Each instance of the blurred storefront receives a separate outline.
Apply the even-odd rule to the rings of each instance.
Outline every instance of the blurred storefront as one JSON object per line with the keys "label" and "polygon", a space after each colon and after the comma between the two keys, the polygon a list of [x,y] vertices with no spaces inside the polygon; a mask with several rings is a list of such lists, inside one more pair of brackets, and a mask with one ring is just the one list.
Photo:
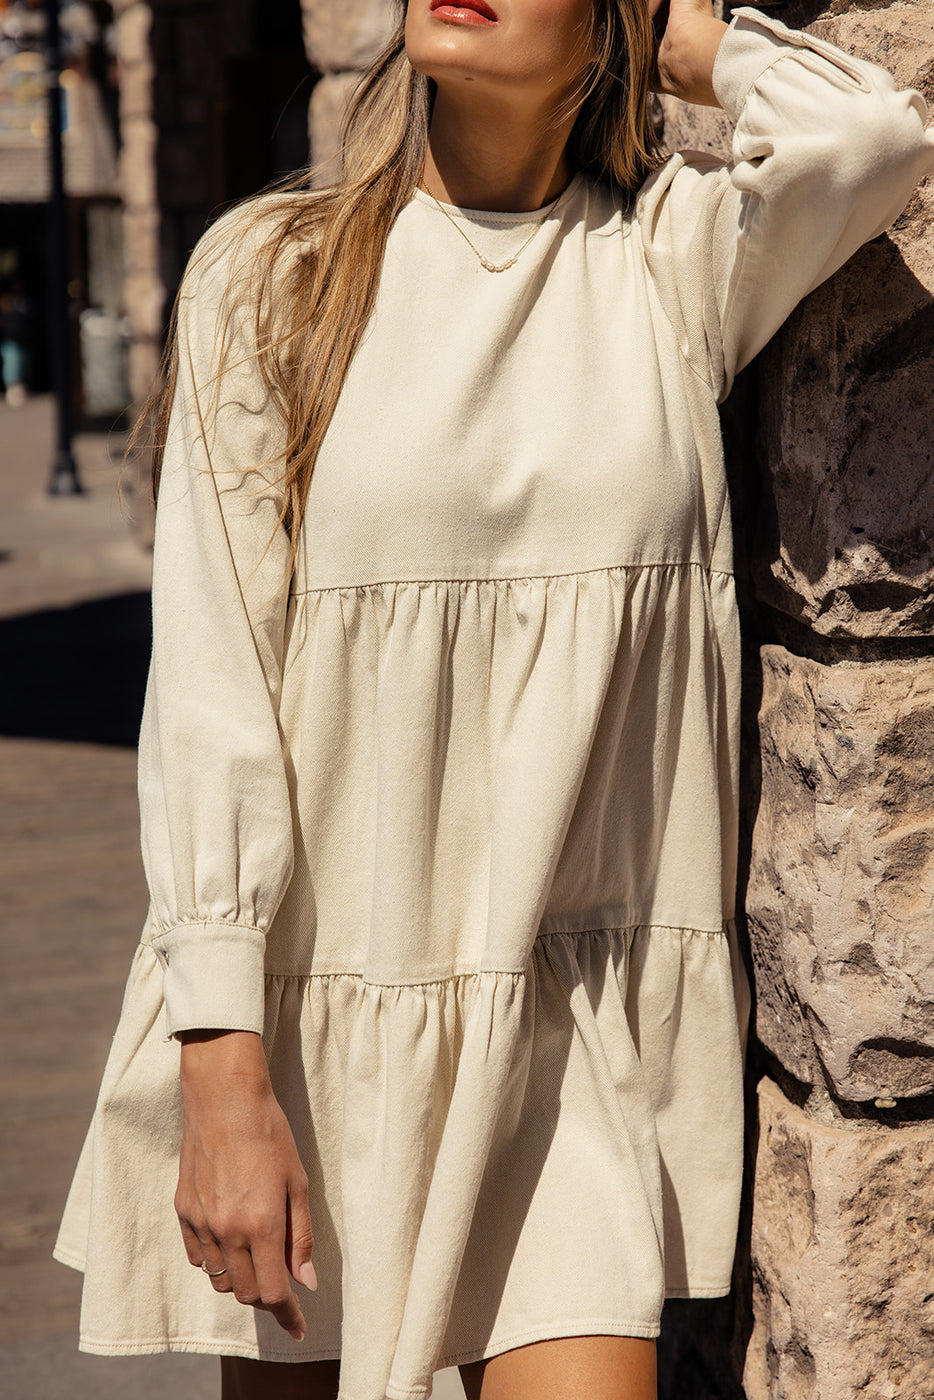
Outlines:
{"label": "blurred storefront", "polygon": [[[110,4],[71,0],[60,9],[63,46],[63,135],[69,252],[69,317],[74,365],[81,368],[81,317],[90,312],[106,319],[119,339],[122,296],[120,187],[118,175],[117,85],[113,46],[113,16]],[[45,9],[42,0],[0,0],[0,293],[6,326],[12,305],[22,345],[23,374],[29,388],[47,386],[47,260],[49,179]],[[128,400],[125,368],[112,387],[100,411],[120,410]],[[4,355],[4,379],[10,378],[10,358]],[[75,382],[83,389],[83,374]]]}
{"label": "blurred storefront", "polygon": [[317,76],[304,57],[300,0],[116,0],[116,45],[120,74],[121,174],[124,205],[125,309],[132,323],[129,377],[134,401],[144,400],[157,371],[168,313],[189,253],[208,222],[229,204],[308,161],[307,111],[310,93]]}
{"label": "blurred storefront", "polygon": [[[158,367],[168,313],[189,252],[206,226],[224,207],[308,160],[307,111],[316,75],[304,55],[301,0],[60,0],[63,44],[64,148],[69,250],[69,319],[77,410],[86,418],[112,418],[128,405],[145,399]],[[12,319],[29,322],[30,387],[47,388],[46,271],[48,175],[45,53],[45,0],[0,0],[0,300],[0,307],[19,307]]]}

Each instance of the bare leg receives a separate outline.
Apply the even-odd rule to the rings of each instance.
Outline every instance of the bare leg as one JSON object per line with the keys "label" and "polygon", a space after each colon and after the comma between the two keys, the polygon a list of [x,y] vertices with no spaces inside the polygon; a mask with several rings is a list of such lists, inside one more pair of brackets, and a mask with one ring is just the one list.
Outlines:
{"label": "bare leg", "polygon": [[221,1356],[222,1400],[336,1400],[338,1392],[339,1362],[335,1360],[303,1363],[280,1363],[233,1357]]}
{"label": "bare leg", "polygon": [[657,1400],[655,1340],[600,1335],[552,1339],[516,1348],[489,1359],[463,1365],[459,1369],[468,1400]]}

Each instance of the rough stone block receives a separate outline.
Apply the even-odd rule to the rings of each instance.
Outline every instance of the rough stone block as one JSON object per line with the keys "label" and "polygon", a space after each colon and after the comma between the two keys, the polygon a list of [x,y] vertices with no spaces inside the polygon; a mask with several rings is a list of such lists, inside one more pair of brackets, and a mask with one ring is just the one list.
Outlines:
{"label": "rough stone block", "polygon": [[[934,622],[934,445],[930,417],[930,389],[934,376],[934,182],[930,177],[917,191],[889,234],[864,247],[842,270],[804,301],[762,357],[761,434],[766,494],[771,497],[758,547],[757,596],[829,637],[929,636]],[[921,86],[930,101],[934,91],[931,39],[934,3],[846,13],[820,21],[811,29],[844,48],[888,67],[902,84]]]}
{"label": "rough stone block", "polygon": [[744,1386],[748,1400],[929,1400],[934,1396],[934,1136],[929,1123],[891,1130],[863,1123],[858,1126],[819,1124],[788,1102],[772,1082],[764,1078],[759,1089],[760,1119],[752,1229],[755,1322],[747,1353]]}
{"label": "rough stone block", "polygon": [[320,186],[330,184],[339,175],[339,156],[343,120],[348,102],[359,82],[359,74],[355,73],[328,74],[317,83],[312,94],[309,109],[309,140],[312,164],[316,169],[315,183]]}
{"label": "rough stone block", "polygon": [[698,106],[686,103],[676,98],[666,95],[659,98],[664,121],[663,129],[665,147],[672,152],[693,150],[707,152],[726,160],[730,158],[733,127],[726,114],[720,109]]}
{"label": "rough stone block", "polygon": [[761,796],[754,829],[746,905],[757,989],[757,1034],[797,1079],[819,1083],[824,1072],[838,1095],[849,1100],[914,1096],[934,1089],[934,660],[826,665],[769,646],[762,649],[762,696],[758,722],[761,748]]}
{"label": "rough stone block", "polygon": [[930,426],[930,386],[934,379],[934,305],[889,238],[863,248],[846,267],[802,304],[762,356],[761,437],[767,506],[759,542],[756,591],[759,598],[829,637],[929,636],[934,622],[934,447]]}
{"label": "rough stone block", "polygon": [[306,52],[311,64],[323,73],[363,70],[377,56],[388,40],[394,27],[396,11],[390,0],[344,0],[338,5],[332,0],[302,0],[303,28]]}

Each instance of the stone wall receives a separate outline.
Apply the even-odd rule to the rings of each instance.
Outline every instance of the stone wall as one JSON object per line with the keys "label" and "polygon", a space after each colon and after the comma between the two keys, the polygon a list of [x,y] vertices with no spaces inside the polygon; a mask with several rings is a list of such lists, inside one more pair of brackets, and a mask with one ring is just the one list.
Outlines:
{"label": "stone wall", "polygon": [[[758,368],[763,506],[753,559],[753,590],[772,641],[761,649],[761,787],[746,900],[758,998],[757,1035],[775,1061],[775,1077],[762,1080],[752,1231],[754,1324],[744,1382],[750,1400],[934,1397],[934,590],[934,422],[934,181],[928,179],[889,234],[867,246],[801,306],[766,351]],[[934,104],[934,3],[930,0],[873,8],[838,0],[825,12],[789,10],[787,16],[849,51],[885,65]]]}
{"label": "stone wall", "polygon": [[[732,1317],[721,1317],[720,1355],[743,1356],[747,1400],[885,1400],[934,1396],[934,673],[934,421],[934,182],[927,180],[889,234],[867,246],[797,309],[749,375],[730,465],[744,504],[740,550],[748,559],[744,606],[747,646],[745,805],[750,840],[745,903],[756,990],[758,1121],[752,1120],[749,1260]],[[871,5],[838,0],[828,6],[801,1],[773,7],[779,17],[885,66],[934,102],[934,2]],[[665,102],[670,143],[728,150],[729,131],[722,117]],[[710,1359],[710,1337],[684,1341],[691,1324],[682,1319],[681,1351]],[[730,1376],[722,1376],[716,1393],[732,1393]],[[735,1348],[738,1318],[744,1346]]]}

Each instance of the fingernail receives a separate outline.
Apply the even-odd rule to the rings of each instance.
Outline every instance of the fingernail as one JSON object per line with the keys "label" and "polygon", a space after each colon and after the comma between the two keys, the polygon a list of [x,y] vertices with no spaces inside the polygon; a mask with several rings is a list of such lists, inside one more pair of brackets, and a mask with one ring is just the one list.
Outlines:
{"label": "fingernail", "polygon": [[296,1328],[290,1330],[290,1335],[296,1342],[300,1343],[304,1340],[305,1334],[305,1330]]}
{"label": "fingernail", "polygon": [[299,1267],[299,1278],[303,1285],[312,1290],[316,1290],[318,1285],[316,1274],[312,1263],[309,1261]]}

